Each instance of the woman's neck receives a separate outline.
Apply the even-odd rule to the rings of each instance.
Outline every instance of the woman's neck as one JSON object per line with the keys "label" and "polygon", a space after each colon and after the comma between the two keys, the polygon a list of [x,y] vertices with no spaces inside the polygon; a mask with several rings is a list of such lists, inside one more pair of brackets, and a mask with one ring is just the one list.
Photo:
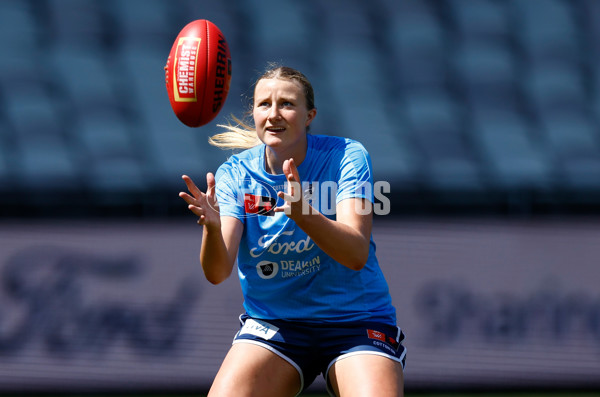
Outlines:
{"label": "woman's neck", "polygon": [[303,144],[298,147],[292,148],[294,150],[280,151],[272,147],[266,146],[265,151],[265,168],[267,173],[276,175],[277,174],[283,174],[283,164],[285,160],[293,159],[296,166],[299,166],[305,159],[307,151],[307,140],[304,140]]}

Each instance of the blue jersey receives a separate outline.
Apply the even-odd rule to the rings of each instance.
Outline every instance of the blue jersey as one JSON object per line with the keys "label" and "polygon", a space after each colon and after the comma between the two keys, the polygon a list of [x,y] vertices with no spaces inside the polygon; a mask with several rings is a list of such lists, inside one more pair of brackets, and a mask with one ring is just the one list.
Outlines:
{"label": "blue jersey", "polygon": [[[395,324],[395,310],[391,303],[388,287],[377,261],[372,237],[367,265],[361,271],[354,271],[335,261],[317,246],[304,231],[282,212],[274,213],[272,209],[283,204],[283,200],[277,197],[277,191],[287,191],[287,181],[284,174],[272,175],[265,171],[265,145],[263,144],[233,156],[219,168],[216,174],[216,190],[221,216],[235,217],[245,225],[237,257],[238,273],[244,298],[244,308],[251,317],[265,319],[284,319],[313,322],[335,322],[369,320]],[[298,168],[305,199],[316,209],[330,219],[335,219],[335,204],[347,198],[364,198],[373,202],[371,163],[367,152],[361,144],[350,139],[308,134],[307,155]]]}

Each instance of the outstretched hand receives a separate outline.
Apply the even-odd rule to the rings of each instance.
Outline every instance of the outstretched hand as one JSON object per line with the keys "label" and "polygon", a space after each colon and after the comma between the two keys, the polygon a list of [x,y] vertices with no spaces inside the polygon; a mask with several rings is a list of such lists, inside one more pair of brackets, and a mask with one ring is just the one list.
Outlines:
{"label": "outstretched hand", "polygon": [[302,215],[310,214],[314,212],[312,208],[304,199],[298,170],[293,159],[283,161],[283,172],[286,177],[288,184],[287,193],[280,191],[277,196],[285,201],[283,205],[274,209],[275,212],[284,212],[289,218],[296,219]]}
{"label": "outstretched hand", "polygon": [[189,176],[183,174],[182,178],[186,184],[191,195],[184,192],[180,192],[179,195],[188,205],[188,209],[197,216],[199,217],[197,223],[208,227],[220,227],[220,220],[219,209],[216,197],[215,186],[215,178],[212,173],[208,173],[206,177],[207,183],[207,192],[205,193],[199,189]]}

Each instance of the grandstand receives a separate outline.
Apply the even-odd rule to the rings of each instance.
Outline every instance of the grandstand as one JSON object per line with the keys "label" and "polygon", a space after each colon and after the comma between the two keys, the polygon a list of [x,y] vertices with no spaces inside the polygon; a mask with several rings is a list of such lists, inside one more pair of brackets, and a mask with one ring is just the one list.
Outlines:
{"label": "grandstand", "polygon": [[[0,202],[0,216],[67,216],[128,215],[136,217],[183,215],[177,192],[183,188],[179,175],[186,172],[200,181],[229,155],[207,145],[207,138],[231,113],[239,115],[247,109],[251,82],[270,60],[302,69],[314,84],[319,113],[311,132],[347,136],[362,141],[372,155],[377,179],[391,182],[393,213],[586,213],[600,209],[600,3],[593,0],[428,0],[418,1],[370,0],[286,1],[206,0],[3,0],[0,4]],[[202,18],[215,22],[229,39],[233,61],[233,83],[224,109],[215,122],[193,130],[179,123],[170,109],[164,83],[163,67],[174,37],[187,22]]]}

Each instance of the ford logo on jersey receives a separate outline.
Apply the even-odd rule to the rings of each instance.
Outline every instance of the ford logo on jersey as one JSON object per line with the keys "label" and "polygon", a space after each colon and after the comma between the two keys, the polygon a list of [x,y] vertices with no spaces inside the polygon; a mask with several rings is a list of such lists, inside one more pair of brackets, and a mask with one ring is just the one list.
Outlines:
{"label": "ford logo on jersey", "polygon": [[276,199],[268,196],[256,195],[245,193],[244,196],[244,206],[246,214],[254,214],[270,216],[274,216],[274,209],[276,205]]}

